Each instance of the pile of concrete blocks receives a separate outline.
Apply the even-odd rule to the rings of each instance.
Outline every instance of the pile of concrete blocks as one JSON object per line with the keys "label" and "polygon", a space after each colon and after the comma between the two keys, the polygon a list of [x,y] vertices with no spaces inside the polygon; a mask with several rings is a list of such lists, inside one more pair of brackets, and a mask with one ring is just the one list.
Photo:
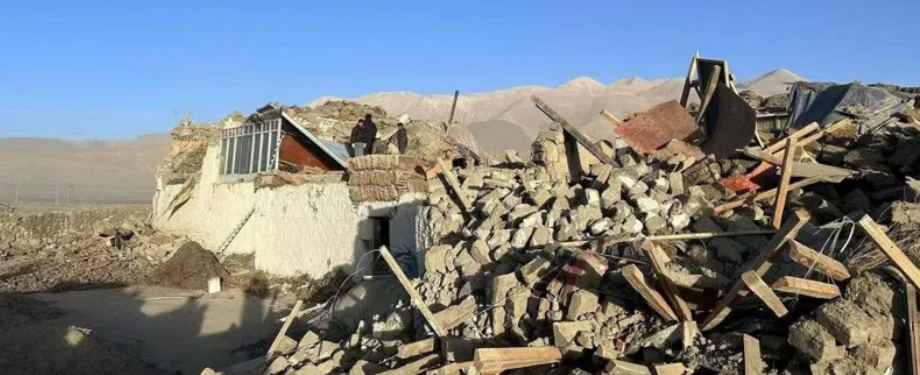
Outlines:
{"label": "pile of concrete blocks", "polygon": [[421,158],[397,155],[371,155],[348,159],[348,182],[351,199],[354,203],[365,202],[377,202],[396,201],[404,194],[414,192],[426,192],[428,184],[425,180],[423,169],[425,165]]}

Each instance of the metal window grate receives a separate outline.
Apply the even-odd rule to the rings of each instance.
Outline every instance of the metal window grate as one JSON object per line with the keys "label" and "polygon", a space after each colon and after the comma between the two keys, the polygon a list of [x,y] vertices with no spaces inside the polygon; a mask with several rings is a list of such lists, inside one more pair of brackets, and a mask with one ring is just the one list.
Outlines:
{"label": "metal window grate", "polygon": [[256,123],[248,123],[239,127],[221,130],[221,159],[222,163],[221,174],[227,175],[236,174],[248,174],[277,169],[277,155],[279,147],[280,133],[282,129],[282,118]]}

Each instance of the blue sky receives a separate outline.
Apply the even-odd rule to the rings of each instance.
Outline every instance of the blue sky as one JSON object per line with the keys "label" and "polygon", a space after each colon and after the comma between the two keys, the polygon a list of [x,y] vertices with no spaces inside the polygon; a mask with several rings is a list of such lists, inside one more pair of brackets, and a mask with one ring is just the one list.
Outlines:
{"label": "blue sky", "polygon": [[622,77],[664,78],[684,75],[690,54],[699,49],[705,57],[729,59],[734,74],[742,80],[781,67],[813,80],[885,82],[920,86],[918,35],[901,15],[920,14],[920,2],[914,1],[665,1],[290,1],[254,2],[232,1],[77,1],[7,0],[0,18],[0,136],[33,136],[77,139],[130,137],[169,130],[184,110],[191,110],[194,120],[215,120],[236,109],[248,112],[269,101],[300,105],[322,95],[350,97],[380,91],[413,91],[421,93],[479,92],[527,84],[558,85],[578,76],[590,76],[606,83]]}

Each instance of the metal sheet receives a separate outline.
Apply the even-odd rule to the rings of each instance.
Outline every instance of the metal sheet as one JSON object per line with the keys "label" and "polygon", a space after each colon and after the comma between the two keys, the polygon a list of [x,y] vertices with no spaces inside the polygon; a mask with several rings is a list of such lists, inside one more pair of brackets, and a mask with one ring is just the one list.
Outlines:
{"label": "metal sheet", "polygon": [[737,94],[724,84],[719,82],[706,116],[707,129],[709,130],[709,136],[702,146],[704,152],[715,155],[716,158],[722,158],[732,155],[737,150],[749,144],[754,135],[756,124],[756,112]]}
{"label": "metal sheet", "polygon": [[619,126],[616,130],[617,135],[636,151],[645,154],[651,153],[666,145],[673,139],[689,143],[702,136],[698,126],[688,112],[677,101],[673,100],[661,104],[641,113],[637,114],[632,118]]}

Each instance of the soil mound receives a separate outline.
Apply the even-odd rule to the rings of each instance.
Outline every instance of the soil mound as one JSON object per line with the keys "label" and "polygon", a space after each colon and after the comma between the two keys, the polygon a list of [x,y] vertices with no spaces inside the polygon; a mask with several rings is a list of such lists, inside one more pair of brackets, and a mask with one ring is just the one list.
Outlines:
{"label": "soil mound", "polygon": [[213,254],[202,247],[197,242],[191,241],[182,245],[171,259],[161,265],[152,272],[148,278],[149,284],[195,290],[203,290],[207,288],[208,279],[215,277],[220,277],[224,280],[228,280],[230,275]]}

